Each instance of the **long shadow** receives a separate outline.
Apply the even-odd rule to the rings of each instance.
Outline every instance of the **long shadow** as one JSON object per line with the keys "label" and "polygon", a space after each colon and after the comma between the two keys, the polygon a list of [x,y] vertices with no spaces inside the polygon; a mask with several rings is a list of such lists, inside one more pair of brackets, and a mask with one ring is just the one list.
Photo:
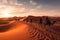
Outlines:
{"label": "long shadow", "polygon": [[[1,27],[0,25],[0,32],[4,32],[8,31],[11,27],[12,25],[8,23],[6,23],[7,25],[3,25],[3,23]],[[4,23],[4,24],[5,24],[5,23]]]}

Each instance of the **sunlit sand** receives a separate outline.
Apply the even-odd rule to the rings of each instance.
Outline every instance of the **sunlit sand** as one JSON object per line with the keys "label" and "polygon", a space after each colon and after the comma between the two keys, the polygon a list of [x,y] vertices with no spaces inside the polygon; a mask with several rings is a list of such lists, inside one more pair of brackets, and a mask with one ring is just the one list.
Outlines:
{"label": "sunlit sand", "polygon": [[21,23],[17,22],[19,23],[15,22],[10,25],[12,25],[11,29],[8,30],[8,31],[0,33],[0,40],[18,40],[16,39],[21,40],[28,40],[29,36],[28,31],[28,25],[24,24],[26,23]]}

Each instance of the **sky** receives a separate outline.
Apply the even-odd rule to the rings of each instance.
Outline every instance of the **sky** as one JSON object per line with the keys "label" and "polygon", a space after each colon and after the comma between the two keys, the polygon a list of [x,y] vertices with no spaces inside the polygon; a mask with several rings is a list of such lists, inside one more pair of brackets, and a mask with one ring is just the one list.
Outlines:
{"label": "sky", "polygon": [[[3,13],[5,10],[9,10],[9,12],[10,12],[8,16],[10,17],[13,16],[26,16],[30,15],[37,16],[60,16],[60,0],[0,0],[0,4],[1,8],[0,6],[0,11],[3,10],[4,10]],[[3,17],[3,15],[4,14],[0,13],[0,16]],[[5,14],[5,16],[6,16],[6,15]]]}

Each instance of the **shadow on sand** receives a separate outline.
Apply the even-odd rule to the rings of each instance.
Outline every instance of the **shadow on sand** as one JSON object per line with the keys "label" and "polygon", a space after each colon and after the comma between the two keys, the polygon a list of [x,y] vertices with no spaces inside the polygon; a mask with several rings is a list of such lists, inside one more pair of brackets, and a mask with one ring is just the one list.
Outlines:
{"label": "shadow on sand", "polygon": [[11,27],[11,26],[10,22],[0,22],[0,32],[4,32],[8,31]]}

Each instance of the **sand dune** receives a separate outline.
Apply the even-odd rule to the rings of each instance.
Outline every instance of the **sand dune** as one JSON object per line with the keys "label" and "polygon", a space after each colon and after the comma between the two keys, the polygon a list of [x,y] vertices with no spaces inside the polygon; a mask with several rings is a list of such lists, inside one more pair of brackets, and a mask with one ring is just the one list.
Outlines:
{"label": "sand dune", "polygon": [[[60,30],[59,32],[60,28],[60,26],[55,24],[53,25],[49,25],[51,26],[47,25],[41,24],[38,22],[37,21],[35,22],[32,21],[32,23],[30,20],[26,21],[27,19],[28,18],[24,19],[24,17],[22,21],[17,21],[13,20],[15,21],[11,21],[9,22],[4,24],[0,24],[0,40],[60,40],[59,36],[60,38]],[[59,27],[58,27],[56,26],[59,26]],[[33,20],[34,20],[34,19],[33,18]]]}
{"label": "sand dune", "polygon": [[[28,29],[28,25],[24,23],[20,22],[22,23],[16,22],[13,23],[8,25],[12,25],[10,26],[6,26],[11,28],[8,30],[5,31],[7,32],[0,32],[0,40],[28,40],[29,38]],[[2,30],[4,30],[3,28]],[[6,28],[5,27],[5,29],[6,29]]]}

